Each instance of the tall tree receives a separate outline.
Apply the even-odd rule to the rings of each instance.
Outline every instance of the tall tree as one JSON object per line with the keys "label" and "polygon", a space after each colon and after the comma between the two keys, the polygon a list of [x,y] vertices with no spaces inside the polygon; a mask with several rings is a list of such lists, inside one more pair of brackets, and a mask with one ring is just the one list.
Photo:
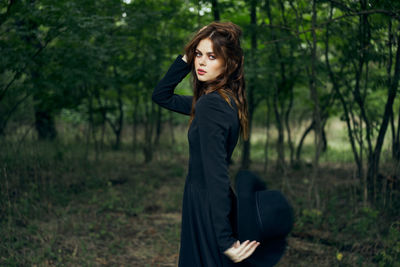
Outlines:
{"label": "tall tree", "polygon": [[316,180],[319,176],[319,160],[322,149],[322,128],[320,106],[319,97],[317,87],[317,66],[317,44],[316,29],[317,17],[316,0],[313,0],[312,5],[312,20],[311,31],[312,35],[311,54],[311,64],[310,69],[306,68],[309,75],[310,83],[310,92],[311,98],[313,102],[313,121],[315,122],[314,131],[315,133],[314,138],[315,154],[313,160],[313,169],[312,182],[310,188],[310,194],[312,190],[314,190],[316,198],[318,209],[320,205],[319,200],[319,194],[317,185]]}
{"label": "tall tree", "polygon": [[[248,116],[249,128],[249,138],[243,142],[243,152],[242,156],[241,167],[247,169],[249,168],[251,162],[250,155],[250,146],[252,127],[252,122],[254,111],[256,106],[255,93],[256,81],[257,77],[254,72],[251,76],[250,74],[247,90],[248,106],[248,110],[249,118]],[[252,70],[256,70],[258,65],[256,54],[257,56],[257,6],[258,0],[249,0],[250,10],[250,23],[249,27],[250,33],[250,42],[251,46],[250,51],[250,67]]]}

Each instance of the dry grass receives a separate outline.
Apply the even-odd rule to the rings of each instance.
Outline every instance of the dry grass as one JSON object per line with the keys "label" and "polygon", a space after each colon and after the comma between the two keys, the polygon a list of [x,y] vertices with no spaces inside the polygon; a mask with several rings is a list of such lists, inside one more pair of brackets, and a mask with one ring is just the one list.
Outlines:
{"label": "dry grass", "polygon": [[[57,144],[27,145],[18,151],[11,149],[0,154],[1,201],[0,230],[0,266],[175,266],[178,260],[182,195],[187,169],[188,148],[183,132],[175,137],[180,140],[175,149],[163,143],[155,153],[152,163],[143,164],[140,150],[136,155],[129,150],[105,151],[96,157],[91,149],[88,158],[84,157],[84,148],[65,146]],[[288,241],[288,250],[277,266],[378,266],[376,255],[391,245],[383,239],[385,232],[383,228],[395,223],[398,218],[385,218],[381,212],[377,218],[374,210],[361,210],[358,183],[354,178],[354,166],[351,161],[342,160],[341,155],[350,151],[339,150],[340,139],[334,146],[321,164],[320,174],[316,182],[320,199],[319,208],[315,204],[315,196],[309,193],[311,169],[305,165],[296,169],[290,169],[283,175],[273,169],[275,154],[271,153],[270,169],[263,175],[263,131],[257,129],[254,133],[255,141],[252,145],[252,169],[261,175],[270,188],[283,190],[295,207],[296,225]],[[229,168],[232,178],[239,167],[241,145],[236,148],[233,159],[235,163]],[[310,156],[305,148],[305,158]],[[335,124],[330,127],[341,127]]]}

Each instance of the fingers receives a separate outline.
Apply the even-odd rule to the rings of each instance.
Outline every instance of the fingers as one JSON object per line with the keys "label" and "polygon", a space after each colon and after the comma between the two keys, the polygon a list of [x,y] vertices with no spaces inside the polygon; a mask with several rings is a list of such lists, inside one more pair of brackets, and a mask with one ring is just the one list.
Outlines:
{"label": "fingers", "polygon": [[223,253],[227,256],[234,262],[236,263],[241,261],[241,258],[240,260],[239,256],[238,252],[242,250],[246,245],[249,241],[248,240],[242,243],[241,244],[239,240],[237,240],[231,248],[228,249]]}
{"label": "fingers", "polygon": [[208,27],[206,26],[208,25],[204,26],[198,31],[200,32],[204,29]]}
{"label": "fingers", "polygon": [[187,63],[187,57],[185,53],[184,56],[182,58],[183,61]]}
{"label": "fingers", "polygon": [[255,246],[259,243],[256,241],[251,241],[253,242],[248,241],[245,246],[242,247],[238,252],[238,256],[241,258],[245,255],[251,250],[252,250],[254,246],[254,250],[255,248]]}
{"label": "fingers", "polygon": [[225,251],[224,254],[228,256],[233,262],[237,263],[247,258],[252,255],[252,254],[255,250],[260,244],[259,242],[255,241],[249,242],[251,241],[247,240],[242,243],[241,244],[239,240],[235,242],[233,246]]}
{"label": "fingers", "polygon": [[253,241],[247,245],[239,254],[239,258],[242,260],[246,259],[247,258],[252,255],[252,254],[255,250],[260,244],[260,243],[256,241]]}
{"label": "fingers", "polygon": [[255,250],[260,244],[259,242],[255,241],[250,242],[249,240],[246,240],[237,248],[236,254],[234,258],[234,262],[239,262],[247,258],[252,255],[252,254]]}

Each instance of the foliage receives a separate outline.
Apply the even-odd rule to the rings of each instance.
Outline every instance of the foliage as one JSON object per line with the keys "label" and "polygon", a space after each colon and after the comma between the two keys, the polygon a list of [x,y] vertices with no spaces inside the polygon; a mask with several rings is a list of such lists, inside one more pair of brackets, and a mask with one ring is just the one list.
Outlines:
{"label": "foliage", "polygon": [[[251,90],[252,126],[251,157],[254,163],[264,162],[264,170],[274,173],[267,160],[275,160],[280,171],[274,176],[283,190],[293,191],[287,180],[291,171],[305,172],[295,184],[303,189],[294,192],[307,193],[315,183],[320,186],[315,195],[292,196],[297,206],[296,231],[325,230],[339,236],[333,243],[335,264],[345,264],[349,245],[340,235],[359,239],[361,245],[376,252],[374,261],[381,266],[391,266],[399,262],[399,231],[397,217],[399,207],[400,135],[399,60],[396,56],[399,50],[400,2],[387,0],[333,1],[183,0],[101,0],[97,1],[1,0],[0,5],[0,208],[1,236],[6,238],[0,245],[0,260],[6,265],[62,264],[83,265],[102,257],[91,253],[91,247],[109,241],[109,250],[120,256],[129,241],[117,238],[111,223],[124,227],[140,214],[148,214],[152,211],[178,212],[183,192],[166,193],[174,186],[182,186],[182,179],[173,180],[172,185],[166,185],[169,178],[185,176],[181,163],[163,165],[163,169],[172,169],[161,174],[150,169],[135,176],[141,162],[152,164],[167,150],[168,159],[180,160],[180,154],[188,149],[178,140],[187,140],[183,134],[188,119],[156,106],[151,100],[151,93],[172,62],[197,30],[215,19],[214,14],[217,10],[222,21],[230,20],[243,28],[242,46],[245,53],[245,73],[247,88]],[[335,181],[347,183],[342,192],[325,191],[323,177],[312,180],[310,173],[317,174],[333,164],[352,169],[344,182],[334,171]],[[86,233],[92,242],[60,247],[60,231],[62,238],[72,232],[77,235]],[[318,155],[317,135],[316,119],[319,115],[326,140],[322,155]],[[87,225],[73,222],[90,210],[104,221],[89,220]],[[177,225],[172,223],[161,236],[176,242],[178,238]],[[155,190],[163,197],[157,205],[145,205],[143,200]],[[175,92],[191,95],[189,76],[179,86]],[[53,225],[42,225],[55,218],[66,218],[62,229],[52,229]],[[240,162],[245,146],[239,145],[234,154],[235,162]],[[151,243],[158,255],[175,253]],[[361,264],[366,255],[352,243]],[[317,156],[314,170],[307,169]],[[76,258],[80,252],[87,261]],[[311,97],[313,87],[318,97]],[[24,255],[28,243],[31,250]],[[126,182],[129,187],[118,185]]]}

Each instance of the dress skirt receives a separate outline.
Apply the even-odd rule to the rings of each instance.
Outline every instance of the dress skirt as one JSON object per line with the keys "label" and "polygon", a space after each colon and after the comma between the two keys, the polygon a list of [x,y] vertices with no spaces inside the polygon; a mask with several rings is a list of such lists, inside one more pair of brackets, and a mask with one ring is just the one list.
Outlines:
{"label": "dress skirt", "polygon": [[[187,179],[184,189],[182,208],[182,218],[180,252],[179,263],[179,267],[235,267],[240,266],[233,262],[223,254],[219,252],[215,235],[212,225],[210,210],[210,203],[207,201],[208,197],[208,193],[206,189],[191,182]],[[236,203],[236,197],[231,188],[232,203]],[[235,214],[232,214],[232,225],[235,226]],[[232,210],[236,210],[235,204]]]}

